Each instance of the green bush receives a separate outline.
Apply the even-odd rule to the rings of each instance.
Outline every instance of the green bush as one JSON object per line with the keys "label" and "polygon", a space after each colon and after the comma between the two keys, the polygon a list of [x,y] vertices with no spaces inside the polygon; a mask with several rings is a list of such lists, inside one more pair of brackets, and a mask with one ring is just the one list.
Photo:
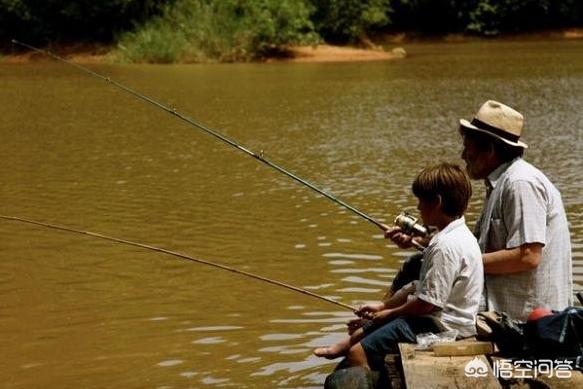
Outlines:
{"label": "green bush", "polygon": [[275,51],[285,50],[288,45],[314,43],[319,40],[309,16],[312,11],[309,3],[299,0],[223,0],[219,1],[203,0],[180,0],[166,7],[162,15],[154,18],[134,31],[126,33],[120,37],[118,54],[121,60],[159,62],[190,61],[196,62],[205,61],[245,61],[261,58]]}
{"label": "green bush", "polygon": [[558,24],[554,25],[554,21],[549,18],[551,7],[551,0],[482,0],[477,2],[473,10],[469,12],[466,30],[485,35],[496,35],[502,32],[514,32],[548,28],[558,26]]}
{"label": "green bush", "polygon": [[390,0],[313,0],[313,3],[316,8],[313,18],[317,31],[326,41],[337,43],[358,42],[368,38],[369,35],[389,24],[390,20],[389,16],[391,12]]}

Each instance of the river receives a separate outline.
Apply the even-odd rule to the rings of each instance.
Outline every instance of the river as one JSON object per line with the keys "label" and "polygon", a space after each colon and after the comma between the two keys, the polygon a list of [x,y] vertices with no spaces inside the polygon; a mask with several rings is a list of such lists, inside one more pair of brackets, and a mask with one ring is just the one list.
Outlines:
{"label": "river", "polygon": [[[283,281],[351,305],[378,299],[408,253],[387,242],[375,226],[249,157],[168,115],[64,64],[44,61],[0,66],[0,213],[60,224],[162,247]],[[308,64],[149,65],[88,65],[220,131],[387,224],[402,210],[416,212],[410,184],[416,173],[427,165],[446,160],[460,163],[461,141],[456,129],[459,118],[470,118],[486,99],[496,99],[514,106],[526,115],[524,141],[530,145],[525,157],[544,171],[562,192],[572,235],[575,289],[583,290],[583,203],[581,177],[583,165],[583,40],[405,44],[409,57],[402,61]],[[319,388],[336,363],[311,356],[311,348],[340,340],[350,312],[332,304],[262,282],[173,257],[97,239],[0,220],[0,338],[0,379],[4,388],[140,388],[260,387]],[[481,182],[475,182],[467,223],[473,225],[485,194]]]}

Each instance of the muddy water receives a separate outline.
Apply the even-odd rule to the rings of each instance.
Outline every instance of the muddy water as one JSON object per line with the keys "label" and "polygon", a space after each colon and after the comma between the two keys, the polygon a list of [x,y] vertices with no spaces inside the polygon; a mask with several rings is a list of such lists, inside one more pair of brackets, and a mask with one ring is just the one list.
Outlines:
{"label": "muddy water", "polygon": [[[352,306],[379,297],[406,254],[382,239],[377,228],[244,155],[157,110],[63,64],[48,62],[0,66],[0,213],[59,223],[172,249],[300,286]],[[388,222],[401,210],[415,211],[409,188],[412,176],[424,166],[443,160],[459,161],[460,143],[455,126],[460,117],[470,117],[485,99],[494,98],[511,103],[525,113],[528,122],[524,140],[531,145],[525,157],[541,168],[562,191],[572,230],[575,288],[583,290],[583,206],[580,177],[583,166],[583,41],[406,45],[410,56],[405,61],[343,64],[176,66],[92,65],[94,69],[142,91],[223,132],[377,218]],[[0,222],[0,377],[5,388],[66,388],[319,387],[334,364],[311,357],[311,348],[340,339],[349,312],[329,303],[201,265],[132,247],[4,221]],[[473,226],[485,191],[478,182],[467,219]]]}

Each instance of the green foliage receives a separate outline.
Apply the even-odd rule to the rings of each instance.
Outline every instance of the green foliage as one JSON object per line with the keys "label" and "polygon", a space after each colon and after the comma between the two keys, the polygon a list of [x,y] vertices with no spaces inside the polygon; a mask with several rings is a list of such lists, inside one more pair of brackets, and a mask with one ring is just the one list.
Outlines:
{"label": "green foliage", "polygon": [[117,31],[125,30],[132,27],[133,23],[144,19],[156,13],[160,5],[167,1],[145,0],[102,0],[98,1],[86,0],[0,0],[0,39],[17,38],[35,43],[66,42],[93,41],[106,42],[111,41]]}
{"label": "green foliage", "polygon": [[0,48],[9,46],[9,38],[15,38],[38,45],[85,42],[118,43],[118,54],[125,61],[171,62],[180,61],[246,61],[260,58],[285,49],[289,45],[315,43],[322,39],[331,43],[361,42],[387,31],[412,31],[434,34],[466,32],[490,37],[502,33],[570,27],[583,27],[583,0],[98,0],[0,0]]}
{"label": "green foliage", "polygon": [[498,21],[496,17],[498,10],[497,4],[492,4],[488,1],[480,1],[476,6],[469,14],[469,23],[466,30],[485,34],[483,35],[493,35],[499,33],[499,30],[497,25]]}
{"label": "green foliage", "polygon": [[171,62],[179,60],[186,61],[244,61],[260,58],[272,52],[285,49],[286,45],[314,43],[319,40],[309,16],[312,11],[310,4],[301,0],[223,0],[219,1],[203,0],[179,0],[175,3],[167,6],[162,14],[135,30],[121,36],[118,53],[123,60],[132,61]]}
{"label": "green foliage", "polygon": [[316,10],[313,18],[317,31],[326,41],[339,43],[356,42],[366,39],[372,33],[387,25],[390,21],[389,14],[391,13],[390,0],[312,0]]}
{"label": "green foliage", "polygon": [[552,21],[548,18],[551,7],[551,0],[482,0],[477,2],[475,8],[469,12],[468,17],[467,30],[485,35],[496,35],[502,32],[513,32],[552,27]]}
{"label": "green foliage", "polygon": [[391,4],[394,11],[392,28],[433,33],[468,32],[486,36],[496,35],[507,32],[517,32],[542,29],[583,26],[583,1],[579,0],[392,0]]}

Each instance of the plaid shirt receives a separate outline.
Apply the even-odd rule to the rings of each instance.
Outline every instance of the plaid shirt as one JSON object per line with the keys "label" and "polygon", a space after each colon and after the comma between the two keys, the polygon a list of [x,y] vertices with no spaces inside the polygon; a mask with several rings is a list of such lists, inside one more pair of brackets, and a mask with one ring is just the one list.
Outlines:
{"label": "plaid shirt", "polygon": [[486,275],[485,291],[489,309],[507,313],[511,318],[525,320],[534,308],[545,307],[556,310],[561,310],[572,304],[572,264],[570,239],[567,220],[560,193],[542,172],[522,159],[518,158],[500,166],[488,176],[487,183],[492,189],[476,226],[475,233],[482,252],[490,252],[518,247],[528,243],[540,243],[544,245],[540,264],[534,269],[517,273]]}

